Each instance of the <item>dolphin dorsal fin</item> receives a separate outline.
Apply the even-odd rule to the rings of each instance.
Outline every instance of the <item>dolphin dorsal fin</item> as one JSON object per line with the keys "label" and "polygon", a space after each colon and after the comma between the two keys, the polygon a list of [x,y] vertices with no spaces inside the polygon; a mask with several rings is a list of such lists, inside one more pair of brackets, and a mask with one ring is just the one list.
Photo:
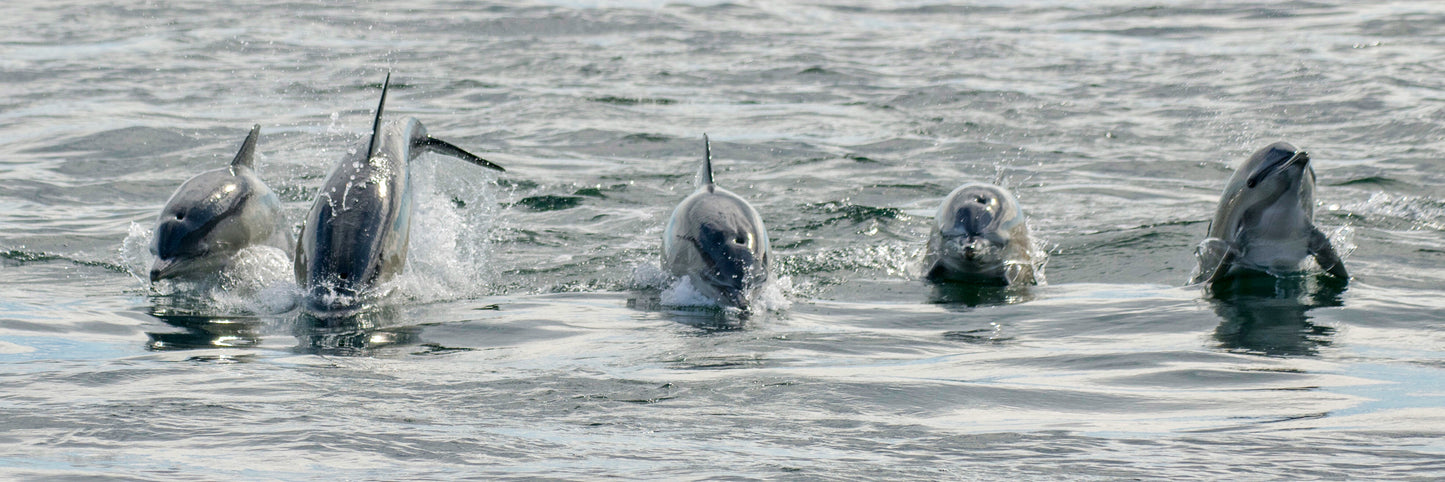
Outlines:
{"label": "dolphin dorsal fin", "polygon": [[420,147],[437,153],[458,158],[479,166],[505,172],[504,168],[492,162],[470,153],[461,148],[442,140],[428,136],[423,139],[419,144]]}
{"label": "dolphin dorsal fin", "polygon": [[704,141],[705,153],[703,163],[697,175],[697,183],[699,188],[706,188],[709,192],[713,191],[714,183],[712,169],[712,159],[710,147],[710,140],[704,132]]}
{"label": "dolphin dorsal fin", "polygon": [[230,164],[233,168],[239,166],[243,166],[249,168],[254,168],[254,154],[260,131],[260,124],[255,124],[246,138],[237,154]]}
{"label": "dolphin dorsal fin", "polygon": [[372,135],[367,154],[366,159],[370,159],[378,150],[381,137],[380,134],[380,129],[382,125],[382,117],[388,89],[391,74],[389,71],[384,82],[380,101],[377,108],[373,125]]}

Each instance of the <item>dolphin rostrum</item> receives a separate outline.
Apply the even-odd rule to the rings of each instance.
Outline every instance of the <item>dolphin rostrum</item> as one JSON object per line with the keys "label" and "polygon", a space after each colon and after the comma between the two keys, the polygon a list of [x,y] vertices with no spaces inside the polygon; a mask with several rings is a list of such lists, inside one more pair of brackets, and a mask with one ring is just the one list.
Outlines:
{"label": "dolphin rostrum", "polygon": [[354,308],[367,300],[376,286],[391,279],[405,267],[411,217],[414,208],[410,169],[412,160],[428,151],[456,157],[476,165],[502,171],[501,167],[442,140],[430,137],[422,123],[411,117],[383,124],[382,119],[390,77],[388,73],[374,119],[372,135],[365,147],[345,156],[333,169],[321,187],[304,222],[295,255],[295,277],[305,294],[307,310],[324,312]]}
{"label": "dolphin rostrum", "polygon": [[1276,142],[1257,151],[1233,174],[1223,192],[1215,215],[1208,230],[1208,237],[1196,249],[1198,265],[1189,283],[1216,282],[1238,271],[1260,271],[1273,274],[1297,271],[1302,260],[1311,255],[1326,272],[1342,280],[1349,280],[1342,261],[1327,237],[1313,223],[1313,194],[1315,175],[1307,153],[1286,142]]}
{"label": "dolphin rostrum", "polygon": [[291,232],[285,220],[279,197],[254,173],[254,153],[261,126],[255,124],[228,167],[207,171],[193,177],[181,185],[168,201],[158,217],[150,250],[157,258],[150,271],[150,279],[152,283],[169,278],[198,276],[214,272],[226,266],[237,252],[251,245],[271,245],[289,253],[291,248]]}
{"label": "dolphin rostrum", "polygon": [[697,177],[698,189],[682,201],[673,212],[663,234],[663,268],[678,277],[687,277],[698,291],[720,302],[747,310],[752,293],[769,279],[769,239],[762,220],[757,212],[746,200],[714,184],[712,173],[710,143],[704,134],[705,156]]}
{"label": "dolphin rostrum", "polygon": [[1032,284],[1036,282],[1034,249],[1025,218],[1014,196],[1005,189],[991,184],[967,183],[955,189],[945,198],[936,214],[925,256],[925,278],[933,282],[954,282],[999,285]]}

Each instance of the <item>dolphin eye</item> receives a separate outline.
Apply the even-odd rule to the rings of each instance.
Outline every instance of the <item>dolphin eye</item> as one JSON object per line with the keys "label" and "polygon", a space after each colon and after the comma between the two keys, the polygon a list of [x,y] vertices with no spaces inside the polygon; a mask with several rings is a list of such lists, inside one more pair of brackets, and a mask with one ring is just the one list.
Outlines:
{"label": "dolphin eye", "polygon": [[987,199],[983,196],[979,195],[981,196],[976,196],[974,200],[978,203],[981,204],[988,204],[988,203]]}
{"label": "dolphin eye", "polygon": [[185,214],[182,212],[177,212],[175,215],[175,219],[178,220],[184,220]]}
{"label": "dolphin eye", "polygon": [[734,240],[735,243],[741,245],[747,244],[748,238],[744,235],[738,235]]}

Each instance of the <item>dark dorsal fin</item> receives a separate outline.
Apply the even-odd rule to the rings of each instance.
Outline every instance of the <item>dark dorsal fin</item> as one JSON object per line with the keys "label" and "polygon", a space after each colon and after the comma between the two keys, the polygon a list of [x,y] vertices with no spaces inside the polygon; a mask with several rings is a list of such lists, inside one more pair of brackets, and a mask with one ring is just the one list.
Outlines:
{"label": "dark dorsal fin", "polygon": [[699,171],[697,182],[699,188],[705,188],[712,192],[714,184],[712,169],[712,159],[710,147],[710,141],[706,133],[704,133],[705,154],[703,163]]}
{"label": "dark dorsal fin", "polygon": [[485,167],[501,171],[506,171],[503,167],[481,158],[443,140],[428,136],[420,143],[420,147],[440,154],[447,155],[470,162],[479,166]]}
{"label": "dark dorsal fin", "polygon": [[367,153],[366,159],[370,159],[378,150],[381,137],[379,134],[382,123],[382,116],[386,99],[391,74],[389,71],[384,82],[380,101],[376,110],[375,118],[373,126],[372,136]]}
{"label": "dark dorsal fin", "polygon": [[260,131],[260,124],[255,124],[247,137],[244,141],[239,151],[235,157],[231,162],[231,167],[243,166],[249,168],[254,168],[254,154]]}

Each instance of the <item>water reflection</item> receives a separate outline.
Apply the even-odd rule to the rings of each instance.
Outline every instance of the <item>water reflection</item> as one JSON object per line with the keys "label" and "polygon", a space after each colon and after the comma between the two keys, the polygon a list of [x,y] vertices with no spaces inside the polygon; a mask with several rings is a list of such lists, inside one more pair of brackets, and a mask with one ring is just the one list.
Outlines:
{"label": "water reflection", "polygon": [[1222,281],[1209,288],[1210,301],[1214,310],[1223,320],[1214,332],[1214,338],[1227,350],[1270,356],[1312,356],[1317,354],[1319,347],[1330,345],[1335,328],[1313,324],[1307,312],[1315,308],[1342,306],[1342,295],[1346,288],[1345,282],[1326,275],[1306,275],[1279,277],[1262,274],[1255,276],[1241,276]]}
{"label": "water reflection", "polygon": [[626,306],[631,309],[650,312],[658,312],[675,322],[702,330],[706,333],[727,332],[745,329],[756,312],[734,308],[722,308],[714,306],[673,306],[662,303],[659,292],[634,292],[626,299]]}
{"label": "water reflection", "polygon": [[303,312],[296,319],[294,334],[298,341],[296,350],[302,353],[337,356],[367,356],[375,354],[380,350],[421,344],[422,327],[417,325],[405,325],[405,312],[397,306],[386,306],[345,316],[323,317]]}
{"label": "water reflection", "polygon": [[259,329],[266,323],[265,319],[252,316],[217,316],[185,312],[174,307],[160,304],[152,307],[150,314],[167,324],[185,330],[180,332],[147,332],[147,349],[157,351],[220,348],[247,348],[257,346],[260,342]]}
{"label": "water reflection", "polygon": [[275,317],[212,314],[185,309],[187,299],[157,298],[149,313],[168,325],[182,329],[178,332],[147,332],[147,348],[155,351],[225,348],[255,348],[260,346],[263,336],[285,334],[288,330],[297,340],[295,351],[302,353],[338,356],[371,356],[385,349],[421,345],[424,352],[436,353],[459,350],[422,342],[422,326],[405,324],[408,317],[405,311],[396,306],[384,307],[342,317],[320,317],[300,312]]}
{"label": "water reflection", "polygon": [[996,286],[954,283],[933,284],[928,300],[929,303],[944,305],[949,309],[969,309],[982,306],[995,306],[1027,302],[1034,298],[1028,286]]}

